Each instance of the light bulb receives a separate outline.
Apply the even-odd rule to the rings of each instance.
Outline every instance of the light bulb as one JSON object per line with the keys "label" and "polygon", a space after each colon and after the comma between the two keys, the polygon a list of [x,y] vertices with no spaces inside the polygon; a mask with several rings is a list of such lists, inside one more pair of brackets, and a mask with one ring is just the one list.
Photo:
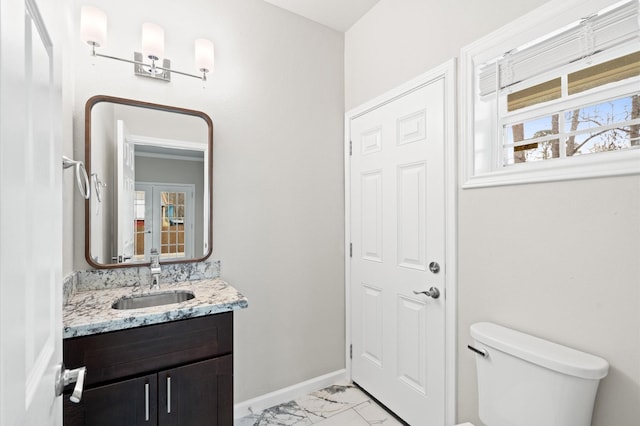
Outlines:
{"label": "light bulb", "polygon": [[163,28],[156,24],[152,23],[144,23],[142,29],[142,52],[144,57],[157,61],[164,57],[164,32]]}
{"label": "light bulb", "polygon": [[205,39],[195,39],[195,65],[198,70],[202,72],[212,72],[214,67],[214,47],[213,43],[209,40]]}
{"label": "light bulb", "polygon": [[105,13],[101,10],[92,6],[82,6],[81,11],[80,33],[82,41],[90,45],[97,47],[103,47],[106,45],[107,33],[107,18]]}

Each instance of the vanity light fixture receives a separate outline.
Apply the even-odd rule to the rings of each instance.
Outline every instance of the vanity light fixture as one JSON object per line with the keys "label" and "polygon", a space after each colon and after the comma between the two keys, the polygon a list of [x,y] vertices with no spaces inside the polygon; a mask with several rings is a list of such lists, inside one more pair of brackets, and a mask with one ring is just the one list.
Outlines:
{"label": "vanity light fixture", "polygon": [[[82,41],[92,47],[92,56],[106,58],[134,64],[135,75],[143,76],[165,81],[170,81],[170,74],[174,73],[196,78],[206,81],[208,73],[214,70],[214,47],[212,41],[205,39],[195,39],[195,67],[200,71],[200,75],[187,73],[171,69],[169,60],[164,58],[164,30],[159,26],[153,23],[144,23],[142,27],[142,52],[134,52],[134,60],[126,59],[108,55],[97,53],[95,49],[106,46],[107,32],[107,15],[101,10],[93,6],[82,6],[81,11],[80,33]],[[150,63],[145,63],[146,59]]]}

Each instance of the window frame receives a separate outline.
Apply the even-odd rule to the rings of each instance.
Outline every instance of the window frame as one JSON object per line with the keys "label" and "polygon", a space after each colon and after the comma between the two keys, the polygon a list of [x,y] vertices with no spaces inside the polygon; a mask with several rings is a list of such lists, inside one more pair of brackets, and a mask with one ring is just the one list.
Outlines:
{"label": "window frame", "polygon": [[[502,166],[503,150],[503,140],[499,133],[501,129],[495,100],[489,103],[480,101],[475,89],[477,67],[516,47],[540,38],[587,15],[618,2],[610,0],[572,0],[562,1],[556,0],[546,4],[489,35],[480,39],[461,50],[460,75],[460,120],[463,145],[461,150],[461,176],[462,188],[482,187],[636,174],[640,173],[640,149],[634,149],[607,152],[599,155],[584,155],[506,166]],[[509,116],[526,116],[528,111],[550,111],[564,105],[568,105],[580,98],[586,106],[590,100],[600,100],[624,95],[640,82],[638,76],[572,95],[569,100],[563,98],[543,104],[529,106],[510,113]],[[566,75],[566,67],[560,67],[530,81],[543,81],[562,74]],[[614,49],[609,57],[628,48]]]}

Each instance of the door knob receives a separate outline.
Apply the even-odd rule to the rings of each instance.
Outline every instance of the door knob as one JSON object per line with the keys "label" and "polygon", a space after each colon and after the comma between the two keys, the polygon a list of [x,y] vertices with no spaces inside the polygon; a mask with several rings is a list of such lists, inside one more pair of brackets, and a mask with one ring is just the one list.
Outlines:
{"label": "door knob", "polygon": [[62,363],[56,367],[55,388],[55,395],[59,396],[62,394],[64,387],[72,383],[76,383],[70,399],[73,403],[79,403],[82,397],[85,375],[86,377],[86,367],[82,367],[70,370],[65,368],[63,363]]}
{"label": "door knob", "polygon": [[414,294],[425,294],[425,295],[434,299],[438,299],[440,296],[440,292],[436,287],[432,287],[428,290],[424,291],[413,291]]}

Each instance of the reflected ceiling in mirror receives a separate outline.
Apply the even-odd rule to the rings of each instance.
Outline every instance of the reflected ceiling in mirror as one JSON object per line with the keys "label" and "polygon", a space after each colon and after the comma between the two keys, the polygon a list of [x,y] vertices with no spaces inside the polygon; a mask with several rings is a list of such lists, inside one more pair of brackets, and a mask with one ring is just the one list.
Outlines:
{"label": "reflected ceiling in mirror", "polygon": [[211,221],[212,197],[212,145],[213,125],[209,115],[199,111],[121,98],[99,95],[88,100],[85,107],[85,160],[93,192],[92,197],[85,202],[85,258],[91,266],[98,268],[135,266],[149,263],[150,249],[157,248],[161,263],[172,263],[202,261],[210,256],[212,239]]}

